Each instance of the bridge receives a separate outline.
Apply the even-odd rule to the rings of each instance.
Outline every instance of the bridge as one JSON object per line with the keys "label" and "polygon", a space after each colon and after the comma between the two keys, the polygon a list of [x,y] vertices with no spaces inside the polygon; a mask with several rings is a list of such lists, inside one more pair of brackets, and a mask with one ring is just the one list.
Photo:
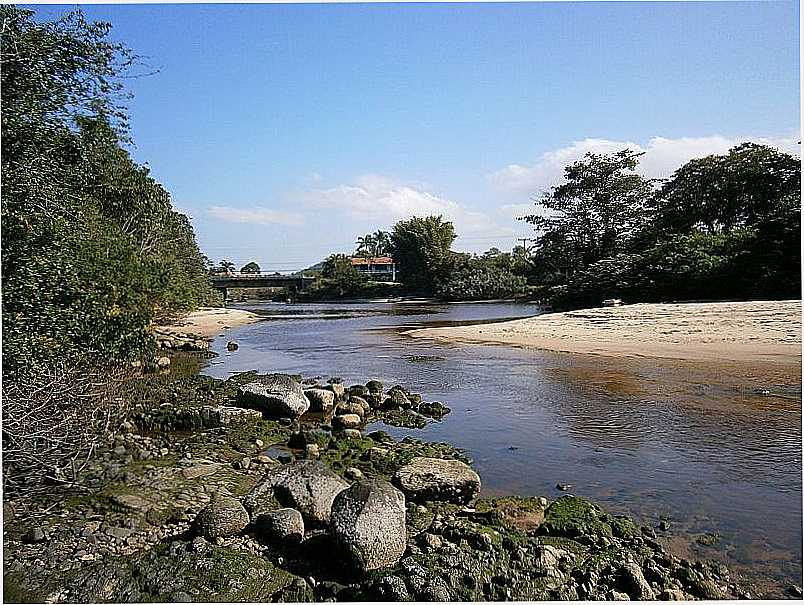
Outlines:
{"label": "bridge", "polygon": [[297,291],[305,289],[314,282],[316,278],[297,275],[291,275],[271,274],[259,272],[249,273],[232,272],[225,274],[210,276],[211,285],[217,290],[222,292],[225,302],[228,297],[228,288],[286,288],[290,298],[294,299]]}

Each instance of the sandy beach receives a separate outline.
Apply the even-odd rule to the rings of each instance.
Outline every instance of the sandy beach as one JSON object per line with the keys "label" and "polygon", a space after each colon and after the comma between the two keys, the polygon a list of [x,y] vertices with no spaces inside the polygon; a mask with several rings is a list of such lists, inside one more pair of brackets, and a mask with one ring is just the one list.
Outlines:
{"label": "sandy beach", "polygon": [[659,304],[639,304],[547,314],[525,319],[490,324],[410,330],[406,333],[412,336],[460,343],[499,344],[569,353],[596,354],[617,357],[650,357],[697,361],[719,361],[764,362],[795,365],[801,364],[801,300],[707,303]]}
{"label": "sandy beach", "polygon": [[249,311],[229,308],[201,308],[170,324],[159,326],[161,332],[188,333],[208,338],[216,337],[227,329],[252,323],[260,320],[260,316]]}

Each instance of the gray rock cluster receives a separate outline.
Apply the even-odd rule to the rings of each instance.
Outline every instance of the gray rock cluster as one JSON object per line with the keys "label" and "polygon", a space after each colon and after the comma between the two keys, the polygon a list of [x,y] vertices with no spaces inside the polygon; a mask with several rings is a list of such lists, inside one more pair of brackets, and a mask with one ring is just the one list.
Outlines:
{"label": "gray rock cluster", "polygon": [[157,329],[154,334],[158,348],[163,349],[187,351],[204,352],[209,350],[210,339],[205,338],[195,334],[169,330]]}

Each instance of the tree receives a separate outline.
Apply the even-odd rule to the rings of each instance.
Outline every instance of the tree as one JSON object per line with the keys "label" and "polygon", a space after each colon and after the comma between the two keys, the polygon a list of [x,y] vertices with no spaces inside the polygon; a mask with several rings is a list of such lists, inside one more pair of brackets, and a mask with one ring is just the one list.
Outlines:
{"label": "tree", "polygon": [[653,191],[653,183],[635,172],[641,153],[625,149],[617,153],[606,155],[587,153],[584,158],[565,168],[565,183],[554,187],[535,203],[540,213],[522,217],[525,221],[533,225],[539,234],[534,251],[535,261],[560,280],[577,270],[599,260],[626,250],[633,238],[645,224],[644,208]]}
{"label": "tree", "polygon": [[397,222],[394,226],[390,236],[391,244],[391,251],[395,261],[399,264],[403,282],[408,286],[428,292],[433,292],[438,281],[449,273],[452,266],[451,244],[457,237],[452,223],[443,221],[442,216],[414,217],[410,219]]}
{"label": "tree", "polygon": [[704,230],[709,233],[727,232],[747,226],[757,225],[774,215],[791,195],[800,200],[801,178],[800,159],[768,146],[751,143],[744,143],[733,148],[726,155],[712,155],[691,160],[678,169],[661,188],[652,203],[652,208],[656,215],[656,229],[663,232],[686,233],[694,229]]}
{"label": "tree", "polygon": [[349,256],[342,254],[332,254],[324,262],[321,273],[323,278],[327,281],[326,285],[335,289],[339,298],[355,292],[360,285],[365,282],[365,278],[358,272],[352,264]]}
{"label": "tree", "polygon": [[259,265],[254,261],[248,263],[241,268],[241,273],[260,273],[261,270]]}
{"label": "tree", "polygon": [[376,257],[385,256],[389,253],[390,247],[390,233],[380,230],[376,231],[376,232],[359,237],[356,242],[356,256],[369,257]]}
{"label": "tree", "polygon": [[220,269],[224,273],[228,273],[233,272],[236,266],[233,262],[226,259],[222,259],[219,264]]}
{"label": "tree", "polygon": [[135,59],[125,46],[109,41],[109,24],[87,22],[78,10],[52,22],[37,22],[32,11],[4,4],[0,8],[3,25],[0,58],[2,102],[2,292],[4,415],[4,487],[19,490],[40,486],[43,476],[57,478],[85,463],[103,429],[118,411],[108,394],[124,362],[153,354],[154,340],[149,328],[153,320],[202,304],[211,294],[202,257],[187,217],[173,210],[168,192],[150,176],[148,167],[136,165],[124,147],[129,143],[123,81]]}

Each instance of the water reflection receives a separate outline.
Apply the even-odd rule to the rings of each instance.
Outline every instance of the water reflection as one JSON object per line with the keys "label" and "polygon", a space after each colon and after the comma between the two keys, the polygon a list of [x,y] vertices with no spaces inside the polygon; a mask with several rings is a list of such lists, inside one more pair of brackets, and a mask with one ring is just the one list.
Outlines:
{"label": "water reflection", "polygon": [[217,376],[250,369],[342,377],[349,383],[377,377],[388,385],[402,384],[430,399],[445,401],[454,412],[421,432],[383,427],[398,436],[409,434],[451,442],[468,451],[483,479],[485,495],[511,493],[556,496],[555,483],[573,483],[575,492],[603,502],[616,512],[625,512],[656,524],[661,513],[672,518],[675,531],[691,533],[716,532],[722,536],[721,549],[697,553],[701,556],[720,556],[773,576],[801,581],[801,368],[742,366],[738,364],[688,364],[658,360],[576,356],[502,347],[439,343],[405,336],[406,328],[488,321],[538,314],[538,307],[509,304],[426,305],[422,304],[292,305],[266,304],[246,307],[261,312],[270,320],[238,329],[231,334],[241,345],[236,353],[226,353],[223,341],[213,345],[221,357],[205,371]]}

